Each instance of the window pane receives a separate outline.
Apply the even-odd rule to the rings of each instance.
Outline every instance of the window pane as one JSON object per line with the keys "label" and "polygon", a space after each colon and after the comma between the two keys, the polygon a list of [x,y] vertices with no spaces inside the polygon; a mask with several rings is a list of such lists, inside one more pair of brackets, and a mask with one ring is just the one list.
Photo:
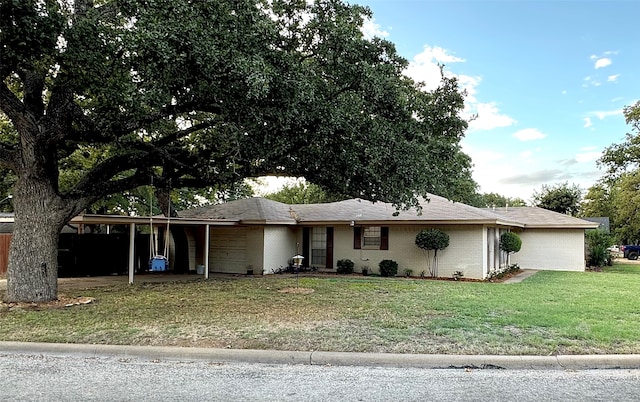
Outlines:
{"label": "window pane", "polygon": [[326,266],[326,227],[314,227],[312,230],[312,236],[311,265]]}
{"label": "window pane", "polygon": [[363,246],[375,247],[379,247],[381,243],[381,231],[380,227],[365,227],[363,234]]}
{"label": "window pane", "polygon": [[320,249],[313,249],[312,252],[312,265],[325,266],[326,264],[326,250]]}

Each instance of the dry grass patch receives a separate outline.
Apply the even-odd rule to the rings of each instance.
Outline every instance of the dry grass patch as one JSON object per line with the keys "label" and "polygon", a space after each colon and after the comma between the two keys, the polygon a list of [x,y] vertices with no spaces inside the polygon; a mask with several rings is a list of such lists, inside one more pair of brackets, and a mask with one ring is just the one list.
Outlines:
{"label": "dry grass patch", "polygon": [[188,282],[124,284],[64,291],[72,298],[86,297],[95,299],[91,304],[68,308],[0,311],[0,340],[241,348],[414,353],[505,354],[608,353],[640,353],[640,302],[636,296],[640,281],[640,266],[617,265],[600,273],[541,272],[519,284],[507,284],[356,277],[315,276],[296,279],[279,276],[201,280]]}

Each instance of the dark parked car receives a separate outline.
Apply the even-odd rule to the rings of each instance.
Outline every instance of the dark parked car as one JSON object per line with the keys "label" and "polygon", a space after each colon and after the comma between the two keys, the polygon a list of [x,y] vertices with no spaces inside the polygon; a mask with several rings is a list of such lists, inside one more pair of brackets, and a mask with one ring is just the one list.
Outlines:
{"label": "dark parked car", "polygon": [[640,255],[640,246],[634,245],[625,245],[620,247],[620,248],[623,253],[624,258],[626,258],[630,260],[637,260],[639,255]]}

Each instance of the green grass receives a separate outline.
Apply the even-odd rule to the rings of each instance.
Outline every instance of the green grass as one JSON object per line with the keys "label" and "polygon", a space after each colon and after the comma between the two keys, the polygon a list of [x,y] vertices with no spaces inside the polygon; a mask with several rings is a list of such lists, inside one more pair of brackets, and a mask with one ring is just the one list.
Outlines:
{"label": "green grass", "polygon": [[314,289],[312,294],[280,293],[281,289],[296,286],[296,279],[281,277],[213,279],[209,281],[125,285],[60,292],[70,296],[90,296],[97,300],[92,304],[62,309],[34,310],[1,310],[0,315],[0,340],[58,342],[309,350],[416,353],[481,354],[521,354],[536,355],[563,354],[640,353],[640,265],[619,264],[600,272],[540,272],[521,283],[511,284],[356,277],[300,277],[300,287]]}

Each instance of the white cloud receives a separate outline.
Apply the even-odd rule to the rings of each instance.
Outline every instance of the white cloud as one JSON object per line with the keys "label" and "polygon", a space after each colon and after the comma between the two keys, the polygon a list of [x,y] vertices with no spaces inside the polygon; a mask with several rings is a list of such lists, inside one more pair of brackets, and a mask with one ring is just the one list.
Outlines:
{"label": "white cloud", "polygon": [[585,128],[588,128],[592,126],[592,122],[590,117],[585,117],[584,120],[585,124],[584,125]]}
{"label": "white cloud", "polygon": [[487,165],[491,163],[505,158],[505,154],[491,150],[479,150],[475,149],[469,145],[466,141],[462,141],[461,145],[463,151],[470,156],[475,164],[480,165]]}
{"label": "white cloud", "polygon": [[620,75],[621,74],[614,74],[616,75],[612,75],[608,76],[607,81],[610,82],[615,82]]}
{"label": "white cloud", "polygon": [[606,67],[612,64],[612,63],[611,59],[607,58],[599,58],[595,61],[594,68],[597,69],[605,67]]}
{"label": "white cloud", "polygon": [[523,159],[527,159],[529,158],[533,155],[533,151],[529,150],[527,150],[520,153],[520,157]]}
{"label": "white cloud", "polygon": [[371,39],[374,37],[387,37],[390,35],[388,31],[382,29],[379,24],[375,23],[375,18],[369,18],[365,19],[361,28],[361,31],[366,39]]}
{"label": "white cloud", "polygon": [[543,139],[547,136],[535,128],[528,128],[520,130],[513,134],[513,136],[521,141],[529,141]]}
{"label": "white cloud", "polygon": [[[439,86],[441,78],[440,64],[463,62],[466,60],[449,54],[447,50],[440,47],[435,47],[425,46],[422,52],[416,55],[403,73],[416,81],[425,83],[425,90],[434,90]],[[473,77],[462,75],[456,75],[446,70],[444,75],[457,77],[463,89],[466,89],[469,94],[475,93],[475,87],[480,81],[480,77]]]}
{"label": "white cloud", "polygon": [[596,116],[598,119],[602,120],[608,117],[620,115],[624,114],[622,109],[617,109],[619,110],[607,111],[596,111],[591,113]]}
{"label": "white cloud", "polygon": [[434,61],[442,63],[448,63],[465,62],[466,60],[462,58],[449,54],[447,50],[443,48],[436,46],[435,47],[425,46],[422,52],[414,57],[414,61],[418,63],[422,63]]}
{"label": "white cloud", "polygon": [[[445,70],[444,74],[449,77],[457,77],[460,88],[466,92],[465,105],[463,116],[468,119],[474,115],[478,116],[470,123],[469,130],[490,130],[494,128],[510,126],[516,123],[516,120],[500,112],[496,104],[492,102],[488,103],[479,103],[476,97],[477,89],[481,81],[481,77],[453,73],[449,70]],[[422,52],[416,55],[410,63],[404,73],[416,81],[425,83],[425,90],[434,90],[439,86],[441,77],[440,64],[465,63],[465,59],[452,54],[446,49],[439,47],[425,46]]]}
{"label": "white cloud", "polygon": [[566,95],[567,93],[566,89],[565,91],[564,89],[561,93],[562,95]]}
{"label": "white cloud", "polygon": [[589,152],[581,153],[577,154],[575,158],[577,162],[582,163],[594,161],[598,159],[602,154],[602,153],[598,151],[593,151],[595,152]]}
{"label": "white cloud", "polygon": [[582,87],[587,88],[589,85],[594,86],[599,86],[602,84],[597,80],[590,76],[588,76],[583,79],[584,83],[583,83]]}
{"label": "white cloud", "polygon": [[476,131],[489,130],[501,127],[508,127],[518,122],[509,116],[504,114],[501,114],[495,103],[477,103],[475,104],[468,104],[468,106],[465,110],[465,114],[471,115],[476,114],[477,118],[470,122],[469,129]]}

